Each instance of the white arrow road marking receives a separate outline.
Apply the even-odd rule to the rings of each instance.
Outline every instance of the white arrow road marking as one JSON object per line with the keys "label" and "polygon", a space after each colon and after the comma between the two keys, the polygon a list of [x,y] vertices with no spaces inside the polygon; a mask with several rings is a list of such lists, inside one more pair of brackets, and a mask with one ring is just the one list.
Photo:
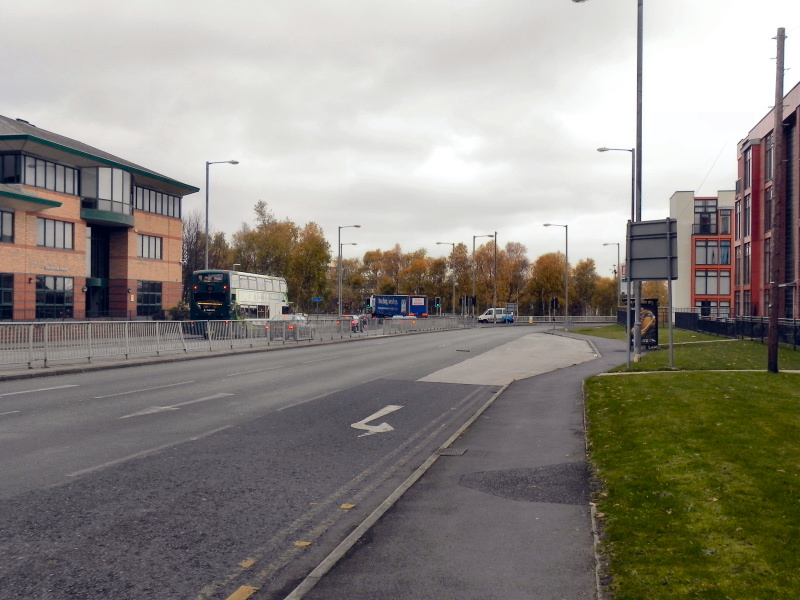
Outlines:
{"label": "white arrow road marking", "polygon": [[163,407],[159,406],[154,406],[135,413],[130,414],[119,418],[120,419],[124,419],[132,417],[143,416],[161,412],[178,410],[180,407],[197,403],[234,395],[230,393],[221,393],[210,396]]}
{"label": "white arrow road marking", "polygon": [[379,425],[367,425],[368,422],[382,417],[403,408],[403,406],[395,405],[388,405],[372,415],[356,423],[351,424],[351,428],[362,429],[368,431],[358,437],[361,437],[381,433],[389,432],[395,429],[387,423],[385,421]]}

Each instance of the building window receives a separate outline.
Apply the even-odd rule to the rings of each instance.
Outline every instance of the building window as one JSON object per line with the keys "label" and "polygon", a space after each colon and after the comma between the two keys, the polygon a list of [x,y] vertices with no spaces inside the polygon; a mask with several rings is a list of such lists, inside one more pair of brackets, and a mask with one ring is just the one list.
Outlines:
{"label": "building window", "polygon": [[764,232],[770,232],[772,228],[772,213],[773,191],[772,187],[765,189],[764,196]]}
{"label": "building window", "polygon": [[50,276],[37,276],[36,289],[36,319],[59,318],[73,318],[73,278]]}
{"label": "building window", "polygon": [[0,183],[21,183],[32,186],[77,196],[78,174],[77,169],[36,158],[19,154],[7,154],[0,157]]}
{"label": "building window", "polygon": [[720,234],[725,235],[730,235],[731,231],[730,229],[731,225],[731,209],[720,209]]}
{"label": "building window", "polygon": [[741,314],[741,294],[738,290],[734,293],[735,311],[735,316],[740,316]]}
{"label": "building window", "polygon": [[138,252],[137,256],[141,258],[146,258],[160,260],[162,259],[162,239],[163,238],[145,235],[138,235]]}
{"label": "building window", "polygon": [[717,295],[718,291],[717,278],[718,272],[709,270],[698,270],[695,274],[695,295]]}
{"label": "building window", "polygon": [[743,218],[744,236],[748,238],[751,234],[751,195],[748,194],[745,198],[744,203],[744,216]]}
{"label": "building window", "polygon": [[744,155],[744,188],[745,190],[751,187],[752,181],[752,148],[746,148]]}
{"label": "building window", "polygon": [[181,218],[181,198],[179,197],[137,186],[134,186],[134,208],[139,210],[176,218]]}
{"label": "building window", "polygon": [[774,138],[773,133],[769,133],[766,137],[765,142],[765,180],[768,181],[772,180],[774,176]]}
{"label": "building window", "polygon": [[0,210],[0,243],[14,243],[14,213],[10,211]]}
{"label": "building window", "polygon": [[744,256],[743,269],[744,267],[743,277],[744,281],[743,282],[744,285],[749,285],[751,282],[751,244],[747,242],[744,246]]}
{"label": "building window", "polygon": [[[764,257],[764,275],[763,280],[768,284],[772,281],[771,268],[771,238],[766,238],[763,245]],[[764,306],[767,306],[766,302]]]}
{"label": "building window", "polygon": [[130,173],[121,169],[106,167],[86,167],[81,169],[81,186],[82,208],[125,214],[132,214],[131,202],[132,186]]}
{"label": "building window", "polygon": [[62,249],[74,249],[74,224],[72,223],[42,218],[37,218],[36,225],[36,242],[37,246]]}
{"label": "building window", "polygon": [[137,281],[137,316],[149,316],[157,313],[162,310],[162,282],[146,281]]}
{"label": "building window", "polygon": [[730,295],[731,291],[731,275],[730,271],[719,271],[719,295]]}
{"label": "building window", "polygon": [[735,284],[737,287],[741,285],[742,281],[742,247],[738,245],[735,249]]}
{"label": "building window", "polygon": [[741,239],[741,201],[736,201],[735,206],[735,239]]}
{"label": "building window", "polygon": [[695,199],[694,204],[694,219],[693,234],[710,235],[716,235],[717,231],[716,223],[717,213],[717,199]]}
{"label": "building window", "polygon": [[[716,240],[695,240],[695,264],[700,265],[713,265],[720,264],[719,242]],[[729,241],[728,243],[728,250],[729,248]]]}
{"label": "building window", "polygon": [[730,250],[731,244],[730,240],[720,240],[720,254],[719,265],[730,265]]}
{"label": "building window", "polygon": [[751,291],[747,290],[743,292],[743,311],[742,316],[750,316],[751,312]]}
{"label": "building window", "polygon": [[13,319],[13,274],[7,273],[0,273],[0,320],[9,320]]}

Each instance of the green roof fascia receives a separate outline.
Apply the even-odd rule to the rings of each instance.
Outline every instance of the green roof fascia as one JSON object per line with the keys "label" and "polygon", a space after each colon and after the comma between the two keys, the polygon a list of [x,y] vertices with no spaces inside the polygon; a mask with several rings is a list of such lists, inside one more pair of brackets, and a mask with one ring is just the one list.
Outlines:
{"label": "green roof fascia", "polygon": [[128,215],[121,213],[116,213],[102,210],[81,208],[80,214],[82,219],[87,222],[101,225],[122,226],[128,228],[133,228],[135,223],[133,215]]}
{"label": "green roof fascia", "polygon": [[63,203],[58,201],[43,199],[27,194],[11,192],[3,190],[0,190],[0,197],[5,197],[13,199],[41,205],[46,208],[54,208],[62,206]]}
{"label": "green roof fascia", "polygon": [[144,170],[143,168],[134,166],[132,163],[128,164],[123,163],[82,151],[54,142],[38,137],[25,134],[0,136],[0,139],[31,141],[63,151],[97,161],[112,166],[133,172],[168,184],[177,186],[187,190],[187,193],[195,193],[200,191],[200,188],[186,184],[151,171]]}

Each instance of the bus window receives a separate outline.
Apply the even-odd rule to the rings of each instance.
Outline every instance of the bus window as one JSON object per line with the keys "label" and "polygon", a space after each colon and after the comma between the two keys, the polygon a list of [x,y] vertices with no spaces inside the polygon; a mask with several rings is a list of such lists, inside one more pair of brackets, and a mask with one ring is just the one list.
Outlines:
{"label": "bus window", "polygon": [[240,287],[240,276],[237,274],[231,273],[231,279],[230,286],[232,289],[236,289]]}
{"label": "bus window", "polygon": [[219,283],[223,282],[224,278],[224,273],[206,273],[204,274],[198,274],[197,278],[198,282],[203,283]]}

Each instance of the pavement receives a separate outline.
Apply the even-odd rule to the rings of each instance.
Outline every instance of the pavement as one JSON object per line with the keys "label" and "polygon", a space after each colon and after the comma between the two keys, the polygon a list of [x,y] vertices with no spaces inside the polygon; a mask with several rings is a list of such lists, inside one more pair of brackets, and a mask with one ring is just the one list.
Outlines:
{"label": "pavement", "polygon": [[[561,333],[528,336],[512,344],[534,344],[537,351],[546,350],[544,369],[539,360],[531,376],[521,378],[517,367],[509,368],[515,379],[503,387],[478,414],[432,457],[327,558],[285,600],[369,599],[506,600],[569,600],[602,598],[595,549],[595,526],[590,499],[591,480],[586,460],[582,381],[625,362],[625,342]],[[458,372],[447,369],[424,380],[462,381]],[[479,370],[471,360],[461,363],[464,377]]]}

